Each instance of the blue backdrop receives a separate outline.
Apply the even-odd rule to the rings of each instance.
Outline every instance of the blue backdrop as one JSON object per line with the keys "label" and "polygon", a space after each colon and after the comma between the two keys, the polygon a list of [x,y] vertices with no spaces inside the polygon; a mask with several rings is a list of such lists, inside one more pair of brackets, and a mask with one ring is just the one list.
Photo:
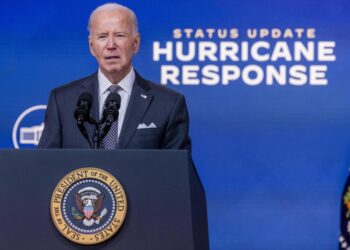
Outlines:
{"label": "blue backdrop", "polygon": [[[212,249],[336,249],[339,235],[341,192],[350,166],[350,100],[349,96],[350,42],[350,2],[345,0],[278,1],[274,0],[260,1],[256,0],[236,1],[221,0],[137,1],[122,1],[118,2],[132,8],[138,16],[141,36],[141,49],[134,62],[134,66],[144,77],[159,83],[167,73],[162,71],[167,64],[179,71],[179,85],[167,80],[164,84],[184,94],[189,107],[191,122],[191,135],[193,142],[193,157],[206,190],[208,207],[210,243]],[[44,111],[42,106],[47,103],[49,92],[52,88],[95,72],[98,67],[88,48],[87,20],[92,10],[105,1],[13,1],[2,2],[0,10],[1,29],[0,36],[0,77],[2,88],[0,96],[0,148],[13,148],[17,144],[19,148],[33,147],[39,134]],[[262,62],[250,55],[249,60],[235,59],[232,51],[228,52],[232,57],[220,58],[221,46],[224,41],[240,48],[236,55],[240,57],[242,43],[247,42],[249,47],[263,40],[268,47],[260,47],[258,54],[270,55],[268,60]],[[276,79],[272,85],[267,84],[268,65],[275,67],[286,66],[286,84],[278,83]],[[299,60],[294,55],[296,42],[313,43],[314,58],[309,60],[303,57]],[[185,50],[171,48],[173,58],[168,60],[160,52],[158,61],[156,43],[164,49],[168,41],[174,48],[177,42],[181,42]],[[267,36],[252,38],[247,37],[248,29],[271,33],[274,28],[282,32],[282,37]],[[189,42],[195,42],[195,57],[183,62],[176,52],[191,53]],[[225,66],[233,67],[226,77],[234,78],[239,70],[240,76],[224,85],[221,72]],[[283,47],[274,53],[281,55],[275,62],[271,57],[278,43]],[[249,84],[249,79],[257,79],[262,71],[264,78],[255,84]],[[311,30],[308,36],[305,32],[298,38],[295,29]],[[296,66],[304,67],[291,77],[290,69]],[[259,69],[248,72],[245,78],[241,75],[252,65]],[[228,31],[231,36],[219,37],[218,32]],[[320,67],[318,72],[308,73],[311,66]],[[212,66],[209,74],[202,71],[208,65]],[[283,42],[291,52],[291,60],[287,58],[288,53]],[[189,65],[193,66],[187,74],[183,69]],[[213,37],[208,36],[208,29],[214,29]],[[201,61],[200,56],[205,54],[204,50],[209,51],[207,56]],[[182,35],[179,39],[174,32],[176,28]],[[326,48],[316,49],[326,41]],[[299,80],[303,84],[293,84],[293,79]],[[308,78],[303,83],[301,74]],[[211,86],[204,83],[212,79]],[[206,49],[198,51],[202,44]]]}

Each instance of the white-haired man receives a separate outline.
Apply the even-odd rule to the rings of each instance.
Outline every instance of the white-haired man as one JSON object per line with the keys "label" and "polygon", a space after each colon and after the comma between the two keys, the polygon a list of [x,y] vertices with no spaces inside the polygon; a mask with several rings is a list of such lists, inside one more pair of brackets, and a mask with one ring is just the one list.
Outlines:
{"label": "white-haired man", "polygon": [[[109,149],[124,148],[175,149],[184,149],[191,150],[191,142],[188,134],[189,126],[188,112],[183,95],[164,87],[150,82],[142,78],[134,69],[132,65],[133,56],[138,52],[140,45],[140,38],[136,16],[133,11],[124,6],[113,3],[102,5],[93,11],[89,20],[89,45],[91,53],[96,59],[99,65],[98,71],[92,75],[57,88],[51,92],[45,118],[45,127],[39,144],[40,148],[90,148],[89,143],[79,131],[74,115],[77,101],[81,93],[88,92],[93,96],[91,115],[96,118],[101,118],[106,98],[111,92],[116,90],[121,97],[121,103],[119,113],[119,117],[105,138],[109,143],[102,142],[102,148]],[[87,134],[92,138],[94,131],[94,125],[86,124]]]}

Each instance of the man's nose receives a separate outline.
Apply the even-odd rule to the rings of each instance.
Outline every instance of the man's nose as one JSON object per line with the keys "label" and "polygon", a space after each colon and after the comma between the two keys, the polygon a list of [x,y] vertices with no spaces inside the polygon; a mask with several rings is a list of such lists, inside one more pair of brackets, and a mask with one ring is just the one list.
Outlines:
{"label": "man's nose", "polygon": [[107,44],[107,48],[110,49],[114,49],[116,48],[116,44],[115,40],[113,36],[108,36]]}

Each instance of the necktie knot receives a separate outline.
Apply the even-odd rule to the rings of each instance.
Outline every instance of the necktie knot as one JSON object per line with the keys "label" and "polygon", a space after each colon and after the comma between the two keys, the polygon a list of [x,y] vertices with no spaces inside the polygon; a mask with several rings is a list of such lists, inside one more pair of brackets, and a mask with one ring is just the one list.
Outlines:
{"label": "necktie knot", "polygon": [[117,93],[122,89],[119,85],[115,84],[111,85],[110,87],[108,87],[107,91],[108,89],[109,93]]}

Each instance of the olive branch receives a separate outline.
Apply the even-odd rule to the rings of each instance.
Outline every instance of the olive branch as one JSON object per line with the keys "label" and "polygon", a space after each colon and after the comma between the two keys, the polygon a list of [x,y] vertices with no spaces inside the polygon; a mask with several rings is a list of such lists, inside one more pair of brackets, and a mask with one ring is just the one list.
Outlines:
{"label": "olive branch", "polygon": [[81,214],[77,211],[75,207],[72,207],[71,212],[73,216],[76,220],[82,220],[83,218],[82,214]]}

